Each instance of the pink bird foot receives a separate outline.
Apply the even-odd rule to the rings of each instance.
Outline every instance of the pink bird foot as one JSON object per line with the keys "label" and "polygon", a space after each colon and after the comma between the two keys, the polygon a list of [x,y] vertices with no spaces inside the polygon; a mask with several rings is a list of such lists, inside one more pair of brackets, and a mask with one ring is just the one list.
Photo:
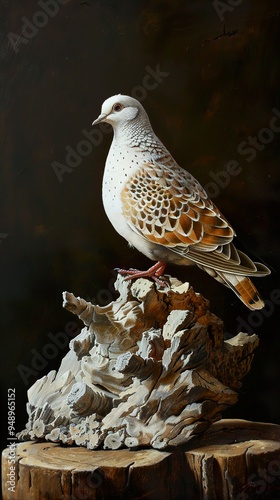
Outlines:
{"label": "pink bird foot", "polygon": [[167,265],[166,263],[159,261],[154,265],[146,271],[142,271],[135,269],[131,269],[127,270],[123,269],[117,269],[118,273],[122,275],[127,275],[125,279],[127,280],[131,279],[135,279],[143,277],[148,277],[153,279],[157,284],[161,286],[165,286],[166,284],[164,280],[159,278],[163,275],[163,274]]}

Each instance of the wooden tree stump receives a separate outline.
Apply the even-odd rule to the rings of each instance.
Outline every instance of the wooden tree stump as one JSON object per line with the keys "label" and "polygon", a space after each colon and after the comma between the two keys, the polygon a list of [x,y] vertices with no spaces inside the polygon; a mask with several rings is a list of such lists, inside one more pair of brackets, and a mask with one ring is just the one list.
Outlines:
{"label": "wooden tree stump", "polygon": [[239,420],[221,420],[212,425],[202,436],[193,438],[186,446],[166,451],[150,449],[128,450],[91,450],[81,447],[63,447],[55,443],[29,441],[17,445],[15,463],[15,484],[13,489],[7,481],[10,472],[9,449],[4,450],[2,460],[2,484],[3,500],[61,500],[111,499],[180,500],[225,500],[229,499],[242,500],[257,498],[275,500],[280,497],[280,426]]}
{"label": "wooden tree stump", "polygon": [[223,322],[210,311],[209,302],[185,283],[169,277],[163,289],[146,279],[127,281],[119,275],[115,284],[120,297],[103,308],[67,292],[63,293],[64,307],[80,318],[85,327],[73,341],[57,372],[53,370],[35,383],[28,391],[28,421],[24,430],[17,436],[25,442],[3,453],[3,500],[82,500],[86,499],[215,500],[259,498],[280,499],[280,426],[235,420],[220,420],[222,411],[236,402],[242,379],[250,369],[254,350],[258,344],[258,337],[241,332],[233,338],[225,340]]}

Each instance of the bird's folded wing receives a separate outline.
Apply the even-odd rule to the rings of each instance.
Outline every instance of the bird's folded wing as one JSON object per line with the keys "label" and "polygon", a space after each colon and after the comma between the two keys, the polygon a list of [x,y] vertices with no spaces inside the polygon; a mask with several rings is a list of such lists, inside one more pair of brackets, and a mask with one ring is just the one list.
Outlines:
{"label": "bird's folded wing", "polygon": [[179,167],[170,169],[157,170],[155,164],[147,164],[130,178],[122,192],[123,213],[128,223],[138,232],[149,240],[169,247],[182,246],[187,249],[191,245],[195,245],[203,251],[211,251],[232,241],[234,234],[233,229],[211,201],[204,190],[192,176]]}
{"label": "bird's folded wing", "polygon": [[155,163],[144,164],[141,169],[129,179],[122,192],[123,213],[129,226],[136,232],[149,241],[159,245],[162,245],[202,266],[212,267],[218,270],[243,274],[267,274],[267,268],[261,264],[256,264],[242,252],[238,251],[232,243],[235,234],[233,229],[209,198],[204,190],[196,180],[188,173],[175,164],[170,168],[160,168]]}

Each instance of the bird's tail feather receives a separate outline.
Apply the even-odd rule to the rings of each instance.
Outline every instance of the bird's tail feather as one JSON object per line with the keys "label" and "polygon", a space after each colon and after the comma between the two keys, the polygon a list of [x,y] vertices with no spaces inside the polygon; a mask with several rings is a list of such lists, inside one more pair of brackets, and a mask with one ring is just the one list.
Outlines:
{"label": "bird's tail feather", "polygon": [[246,276],[242,276],[226,273],[216,272],[219,277],[221,281],[229,287],[250,310],[262,309],[265,305],[261,297],[256,288],[250,279]]}

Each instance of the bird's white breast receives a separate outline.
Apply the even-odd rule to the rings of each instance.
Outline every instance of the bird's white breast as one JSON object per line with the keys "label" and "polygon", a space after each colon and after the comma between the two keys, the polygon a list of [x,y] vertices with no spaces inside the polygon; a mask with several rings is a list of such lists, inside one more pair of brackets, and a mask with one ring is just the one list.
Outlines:
{"label": "bird's white breast", "polygon": [[123,213],[121,193],[129,179],[140,169],[143,163],[149,159],[147,153],[142,151],[140,153],[138,148],[129,147],[129,146],[113,140],[106,162],[103,180],[102,193],[104,209],[111,223],[118,232],[132,244],[132,231],[128,226],[124,217]]}

